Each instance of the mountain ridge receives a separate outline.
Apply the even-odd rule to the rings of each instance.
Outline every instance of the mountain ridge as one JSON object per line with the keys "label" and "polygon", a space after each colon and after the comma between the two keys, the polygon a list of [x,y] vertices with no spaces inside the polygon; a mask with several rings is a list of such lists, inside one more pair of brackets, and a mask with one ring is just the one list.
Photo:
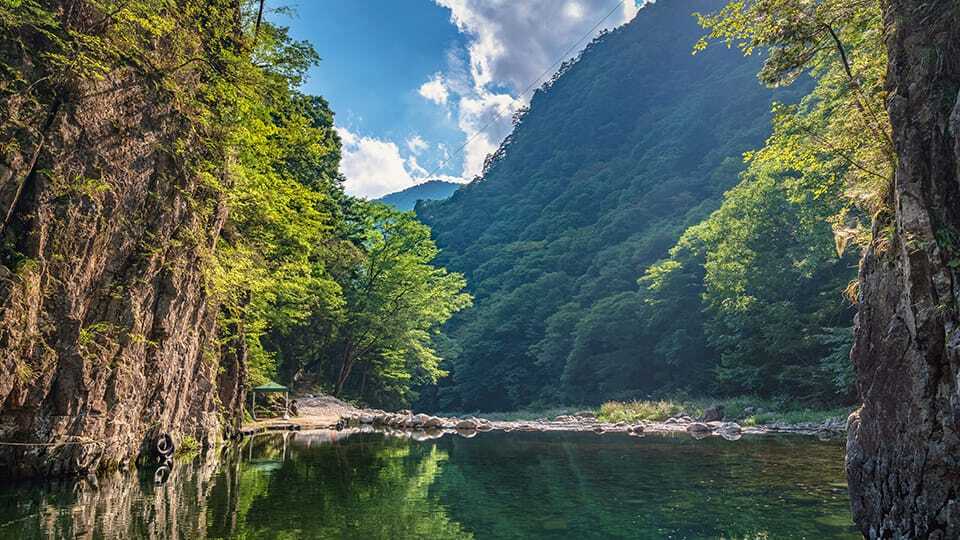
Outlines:
{"label": "mountain ridge", "polygon": [[[647,5],[631,22],[595,40],[544,89],[538,90],[507,141],[488,163],[482,178],[463,187],[446,201],[423,203],[416,208],[419,218],[432,227],[445,267],[465,273],[477,307],[457,317],[450,327],[456,345],[448,355],[452,378],[444,386],[424,392],[424,405],[447,410],[510,409],[535,403],[569,401],[574,394],[561,388],[570,354],[578,348],[602,357],[603,347],[576,342],[592,338],[577,331],[580,321],[601,315],[593,308],[615,302],[619,294],[634,293],[644,269],[665,256],[683,232],[719,207],[722,194],[736,183],[743,166],[742,153],[760,146],[769,134],[773,91],[762,87],[756,79],[760,58],[743,58],[738,51],[716,46],[692,56],[693,45],[704,34],[691,13],[716,11],[724,2],[711,0],[663,2]],[[600,373],[594,377],[606,379],[598,390],[607,398],[646,386],[649,374],[633,373],[626,376]],[[629,313],[610,322],[610,332],[628,335]],[[802,88],[777,92],[779,100],[792,100]]]}
{"label": "mountain ridge", "polygon": [[380,197],[374,200],[389,205],[398,210],[405,211],[413,210],[416,204],[420,200],[442,200],[448,198],[458,189],[464,184],[439,180],[430,180]]}

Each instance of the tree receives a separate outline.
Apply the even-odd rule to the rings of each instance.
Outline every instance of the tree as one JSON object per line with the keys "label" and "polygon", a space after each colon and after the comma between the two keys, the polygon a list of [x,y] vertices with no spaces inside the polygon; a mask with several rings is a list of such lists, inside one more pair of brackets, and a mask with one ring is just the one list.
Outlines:
{"label": "tree", "polygon": [[414,386],[435,382],[444,375],[434,343],[440,328],[453,314],[469,306],[472,298],[462,290],[466,285],[463,276],[433,265],[438,250],[430,237],[430,231],[410,213],[397,212],[382,204],[350,199],[345,205],[347,217],[334,250],[338,255],[325,263],[338,285],[341,302],[334,310],[318,304],[308,319],[271,335],[270,344],[281,355],[284,371],[294,382],[317,378],[336,395],[350,394],[381,404],[403,405],[409,401]]}

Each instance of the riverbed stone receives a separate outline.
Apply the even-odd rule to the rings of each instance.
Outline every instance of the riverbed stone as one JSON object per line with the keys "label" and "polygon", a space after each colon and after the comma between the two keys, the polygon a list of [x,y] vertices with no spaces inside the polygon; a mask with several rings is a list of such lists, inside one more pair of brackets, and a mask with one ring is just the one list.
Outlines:
{"label": "riverbed stone", "polygon": [[479,423],[475,420],[471,419],[464,419],[456,422],[456,428],[462,430],[474,430],[478,427]]}
{"label": "riverbed stone", "polygon": [[686,430],[691,433],[709,433],[713,431],[714,427],[702,422],[693,422],[687,426]]}
{"label": "riverbed stone", "polygon": [[723,420],[724,414],[724,409],[723,405],[718,404],[708,408],[704,411],[702,422],[720,421]]}

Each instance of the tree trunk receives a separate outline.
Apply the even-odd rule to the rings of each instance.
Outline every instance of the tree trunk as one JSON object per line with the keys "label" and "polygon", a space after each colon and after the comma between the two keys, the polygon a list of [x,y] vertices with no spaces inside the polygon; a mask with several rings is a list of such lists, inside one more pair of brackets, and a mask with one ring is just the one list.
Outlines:
{"label": "tree trunk", "polygon": [[879,216],[873,230],[874,242],[861,261],[859,301],[855,344],[851,354],[863,407],[850,418],[846,463],[854,518],[864,535],[870,538],[960,538],[960,508],[957,503],[960,486],[960,331],[958,327],[958,268],[960,264],[960,126],[960,4],[955,0],[887,0],[884,5],[888,53],[888,105],[898,161],[892,195],[893,216]]}
{"label": "tree trunk", "polygon": [[355,359],[352,354],[352,346],[348,345],[346,348],[344,353],[342,366],[335,385],[334,396],[339,397],[341,394],[352,369]]}

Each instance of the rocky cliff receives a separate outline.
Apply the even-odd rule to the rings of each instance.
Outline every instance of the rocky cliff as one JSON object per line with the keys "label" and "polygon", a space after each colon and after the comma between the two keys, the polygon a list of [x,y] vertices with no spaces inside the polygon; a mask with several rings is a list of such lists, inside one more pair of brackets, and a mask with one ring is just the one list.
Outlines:
{"label": "rocky cliff", "polygon": [[861,263],[856,343],[852,352],[863,407],[851,417],[848,444],[847,469],[855,518],[865,536],[872,538],[960,538],[960,333],[958,307],[960,268],[960,23],[960,5],[954,0],[890,0],[884,5],[889,56],[888,81],[890,96],[888,103],[898,161],[892,195],[894,216],[879,216],[873,230],[874,242]]}
{"label": "rocky cliff", "polygon": [[[229,9],[212,7],[195,25],[201,34],[189,42],[134,35],[121,36],[144,47],[121,46],[113,58],[88,60],[70,39],[117,39],[113,13],[103,13],[91,2],[49,1],[32,23],[25,4],[20,21],[6,20],[0,53],[5,78],[0,97],[0,257],[0,469],[17,475],[70,474],[122,465],[152,446],[160,432],[210,442],[223,435],[223,418],[235,416],[242,373],[239,354],[220,355],[216,339],[216,306],[206,294],[204,260],[212,251],[226,215],[217,193],[200,181],[195,165],[199,156],[217,160],[210,142],[216,138],[188,118],[189,94],[171,92],[171,86],[200,93],[204,82],[199,67],[207,62],[203,31],[224,25],[214,17],[230,17]],[[198,60],[166,70],[156,66],[173,52]],[[63,54],[68,60],[57,64],[52,54]],[[55,21],[43,21],[44,13],[50,13]]]}

